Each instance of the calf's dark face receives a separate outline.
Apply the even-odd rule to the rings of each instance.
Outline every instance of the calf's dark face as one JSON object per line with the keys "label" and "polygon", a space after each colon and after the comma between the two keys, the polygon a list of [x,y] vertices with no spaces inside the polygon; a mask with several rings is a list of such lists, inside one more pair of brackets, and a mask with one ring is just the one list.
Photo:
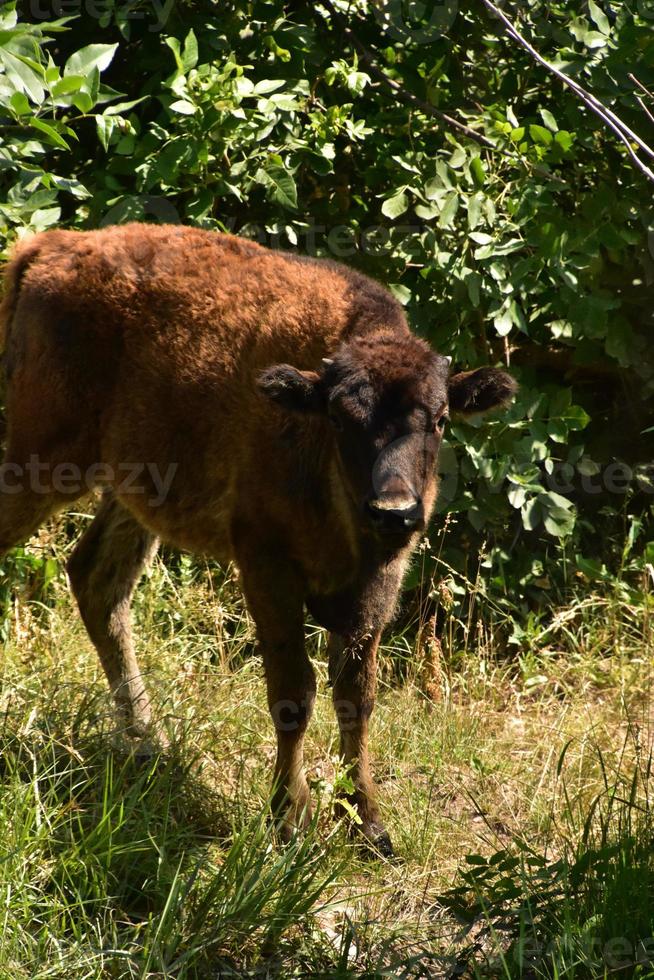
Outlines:
{"label": "calf's dark face", "polygon": [[327,367],[324,376],[327,415],[335,434],[337,457],[342,479],[361,521],[362,529],[374,534],[401,540],[424,528],[436,496],[436,463],[448,412],[447,380],[449,368],[448,360],[431,353],[419,372],[398,370],[389,376],[361,365],[343,364],[337,359]]}
{"label": "calf's dark face", "polygon": [[424,529],[436,499],[437,484],[436,462],[450,411],[473,415],[506,402],[516,389],[511,377],[490,367],[449,377],[450,360],[431,351],[423,342],[413,338],[410,352],[388,345],[384,351],[363,345],[363,351],[346,345],[332,359],[324,361],[321,372],[300,371],[288,365],[276,365],[263,372],[258,381],[263,393],[287,410],[322,414],[327,418],[334,435],[337,462],[344,487],[359,518],[362,531],[400,546],[416,532]]}

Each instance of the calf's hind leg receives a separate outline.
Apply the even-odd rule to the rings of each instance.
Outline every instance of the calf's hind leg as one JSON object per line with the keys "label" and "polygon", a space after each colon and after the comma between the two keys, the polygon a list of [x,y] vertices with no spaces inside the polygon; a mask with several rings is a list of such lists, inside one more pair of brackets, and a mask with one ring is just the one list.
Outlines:
{"label": "calf's hind leg", "polygon": [[68,574],[85,626],[98,653],[118,708],[129,734],[140,737],[148,733],[150,722],[150,703],[134,652],[130,608],[132,595],[143,570],[157,550],[158,540],[141,526],[111,495],[107,494],[91,524],[78,543],[68,563]]}

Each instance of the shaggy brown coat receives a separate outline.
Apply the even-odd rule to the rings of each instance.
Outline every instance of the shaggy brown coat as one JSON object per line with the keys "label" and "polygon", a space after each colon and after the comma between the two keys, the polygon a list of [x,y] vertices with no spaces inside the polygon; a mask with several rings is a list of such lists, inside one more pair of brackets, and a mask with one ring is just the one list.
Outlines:
{"label": "shaggy brown coat", "polygon": [[[304,649],[304,609],[330,630],[330,672],[345,761],[351,766],[363,834],[383,848],[390,848],[375,802],[368,762],[367,727],[374,700],[376,651],[383,628],[391,617],[408,556],[437,496],[434,466],[448,406],[474,412],[507,401],[515,387],[509,376],[490,369],[448,377],[448,363],[410,333],[401,307],[381,285],[336,263],[301,259],[238,238],[184,227],[135,224],[89,232],[50,231],[22,241],[6,271],[6,294],[0,314],[4,327],[8,432],[1,493],[0,550],[4,552],[35,531],[46,518],[96,485],[106,487],[100,510],[72,556],[68,572],[82,615],[131,732],[143,734],[150,724],[150,706],[133,650],[128,603],[141,572],[161,539],[177,547],[238,563],[249,608],[256,623],[278,742],[275,803],[287,833],[309,813],[309,795],[302,762],[302,741],[315,696],[315,675]],[[157,475],[173,474],[164,494]]]}

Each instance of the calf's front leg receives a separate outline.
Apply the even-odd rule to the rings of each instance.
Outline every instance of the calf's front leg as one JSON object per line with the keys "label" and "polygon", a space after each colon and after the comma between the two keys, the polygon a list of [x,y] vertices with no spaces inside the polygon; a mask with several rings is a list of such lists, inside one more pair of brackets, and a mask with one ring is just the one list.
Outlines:
{"label": "calf's front leg", "polygon": [[333,691],[333,700],[340,731],[340,753],[349,770],[354,786],[349,802],[354,806],[361,821],[359,829],[366,839],[384,855],[389,856],[393,853],[392,843],[384,827],[375,799],[375,791],[369,763],[368,734],[369,720],[375,703],[376,683],[376,660],[381,631],[372,631],[366,634],[343,635],[331,634],[329,644],[329,676]]}
{"label": "calf's front leg", "polygon": [[264,666],[269,710],[276,730],[277,750],[274,772],[272,806],[283,840],[289,840],[295,830],[306,825],[311,817],[310,794],[304,770],[303,747],[305,733],[313,711],[316,692],[315,673],[305,650],[302,589],[301,584],[290,570],[282,569],[278,560],[268,563],[260,550],[256,557],[241,553],[240,560],[246,601],[257,628],[257,637]]}

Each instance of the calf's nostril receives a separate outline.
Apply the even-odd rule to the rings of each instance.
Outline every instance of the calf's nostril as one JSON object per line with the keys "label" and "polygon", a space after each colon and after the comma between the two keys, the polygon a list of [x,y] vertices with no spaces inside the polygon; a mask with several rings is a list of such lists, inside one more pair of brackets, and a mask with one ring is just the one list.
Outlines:
{"label": "calf's nostril", "polygon": [[384,527],[390,530],[397,530],[398,528],[411,529],[423,522],[424,514],[421,500],[416,498],[408,499],[401,499],[381,496],[367,501],[366,510],[369,516],[378,527]]}
{"label": "calf's nostril", "polygon": [[402,517],[405,528],[413,528],[421,524],[424,518],[424,514],[422,505],[419,501],[409,512],[403,512],[397,515]]}

